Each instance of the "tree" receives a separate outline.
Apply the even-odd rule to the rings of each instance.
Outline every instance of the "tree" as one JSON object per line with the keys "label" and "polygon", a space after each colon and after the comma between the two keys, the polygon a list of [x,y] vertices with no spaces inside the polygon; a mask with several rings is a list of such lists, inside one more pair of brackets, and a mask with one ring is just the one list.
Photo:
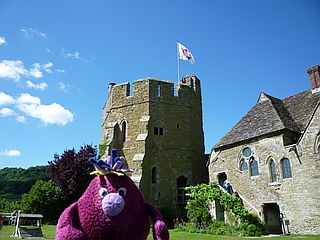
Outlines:
{"label": "tree", "polygon": [[54,160],[49,162],[48,170],[50,178],[57,186],[59,186],[62,192],[65,196],[68,204],[75,202],[83,193],[93,178],[90,174],[94,169],[92,164],[89,163],[89,158],[96,157],[97,153],[97,149],[89,145],[81,146],[81,149],[76,153],[75,149],[65,150],[61,156],[57,154],[54,155]]}
{"label": "tree", "polygon": [[42,214],[45,222],[53,223],[57,220],[61,213],[64,208],[64,203],[63,205],[64,200],[60,188],[54,185],[53,181],[46,181],[38,180],[27,194],[23,194],[21,202],[21,209],[23,213],[27,213]]}
{"label": "tree", "polygon": [[47,172],[47,166],[34,166],[36,167],[31,167],[27,169],[19,168],[6,168],[0,169],[0,194],[13,194],[20,195],[29,192],[32,187],[37,180],[49,180]]}

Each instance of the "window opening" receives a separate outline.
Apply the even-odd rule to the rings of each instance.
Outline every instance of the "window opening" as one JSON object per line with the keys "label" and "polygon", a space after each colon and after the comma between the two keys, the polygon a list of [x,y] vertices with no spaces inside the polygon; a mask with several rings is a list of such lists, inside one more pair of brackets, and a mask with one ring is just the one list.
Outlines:
{"label": "window opening", "polygon": [[159,135],[163,135],[163,128],[159,128]]}
{"label": "window opening", "polygon": [[272,182],[277,182],[276,168],[275,163],[272,159],[269,164],[270,169],[271,181]]}
{"label": "window opening", "polygon": [[161,86],[162,85],[158,84],[157,89],[157,97],[160,97],[161,95]]}
{"label": "window opening", "polygon": [[158,131],[159,132],[157,127],[154,127],[154,135],[158,135]]}
{"label": "window opening", "polygon": [[177,189],[176,198],[177,204],[186,204],[187,200],[187,197],[185,192],[185,188],[187,185],[187,178],[183,176],[180,176],[177,180]]}
{"label": "window opening", "polygon": [[240,171],[247,171],[248,169],[248,165],[246,161],[244,160],[246,159],[241,159],[240,161],[239,168],[240,166]]}
{"label": "window opening", "polygon": [[126,134],[127,128],[127,126],[126,121],[123,121],[122,124],[122,138],[123,142],[126,141],[126,136],[127,132]]}
{"label": "window opening", "polygon": [[155,184],[157,181],[157,168],[155,167],[153,167],[151,173],[152,171],[152,175],[151,178],[152,184]]}
{"label": "window opening", "polygon": [[258,164],[258,163],[254,158],[253,156],[250,160],[250,175],[253,176],[257,176],[259,175]]}
{"label": "window opening", "polygon": [[252,154],[252,152],[250,148],[249,147],[245,147],[242,151],[242,154],[246,157],[250,157]]}
{"label": "window opening", "polygon": [[239,170],[243,172],[246,171],[248,171],[250,167],[250,173],[250,175],[252,171],[251,166],[250,160],[254,159],[254,151],[249,147],[244,147],[240,153],[240,155],[239,160],[240,158],[239,165]]}
{"label": "window opening", "polygon": [[286,178],[291,178],[292,176],[290,161],[289,159],[285,158],[281,160],[282,178],[283,176],[284,180]]}

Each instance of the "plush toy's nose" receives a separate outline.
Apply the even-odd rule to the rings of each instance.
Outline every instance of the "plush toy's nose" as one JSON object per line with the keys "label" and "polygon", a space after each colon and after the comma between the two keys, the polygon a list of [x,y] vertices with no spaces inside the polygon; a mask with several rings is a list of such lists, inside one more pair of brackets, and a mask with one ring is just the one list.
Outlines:
{"label": "plush toy's nose", "polygon": [[109,216],[115,216],[117,215],[123,210],[125,203],[124,199],[117,193],[110,193],[102,199],[102,206],[103,212]]}

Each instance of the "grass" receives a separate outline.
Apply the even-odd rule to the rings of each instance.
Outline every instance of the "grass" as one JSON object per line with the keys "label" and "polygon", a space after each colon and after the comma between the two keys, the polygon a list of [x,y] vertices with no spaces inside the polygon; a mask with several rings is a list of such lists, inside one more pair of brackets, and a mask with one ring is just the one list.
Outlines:
{"label": "grass", "polygon": [[[213,235],[203,234],[191,233],[181,232],[174,230],[170,230],[170,239],[175,240],[195,240],[193,239],[202,240],[241,240],[248,239],[252,240],[254,238],[246,238],[234,236],[227,236]],[[282,236],[270,237],[264,238],[266,237],[260,237],[260,239],[273,240],[287,240],[291,239],[302,240],[320,240],[320,235],[290,235],[288,236]],[[55,240],[55,225],[43,225],[42,230],[46,240]],[[15,231],[15,226],[4,226],[0,232],[0,240],[12,240],[15,239],[9,236]],[[147,240],[153,240],[151,233]],[[30,238],[33,239],[38,239],[36,238]]]}

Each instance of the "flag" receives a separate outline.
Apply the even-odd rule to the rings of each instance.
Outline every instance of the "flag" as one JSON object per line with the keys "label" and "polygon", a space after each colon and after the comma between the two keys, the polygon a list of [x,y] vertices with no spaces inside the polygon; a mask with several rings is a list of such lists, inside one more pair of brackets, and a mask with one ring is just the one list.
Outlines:
{"label": "flag", "polygon": [[179,59],[183,60],[187,60],[188,61],[192,64],[196,63],[195,62],[194,58],[188,48],[187,48],[180,43],[178,42]]}

